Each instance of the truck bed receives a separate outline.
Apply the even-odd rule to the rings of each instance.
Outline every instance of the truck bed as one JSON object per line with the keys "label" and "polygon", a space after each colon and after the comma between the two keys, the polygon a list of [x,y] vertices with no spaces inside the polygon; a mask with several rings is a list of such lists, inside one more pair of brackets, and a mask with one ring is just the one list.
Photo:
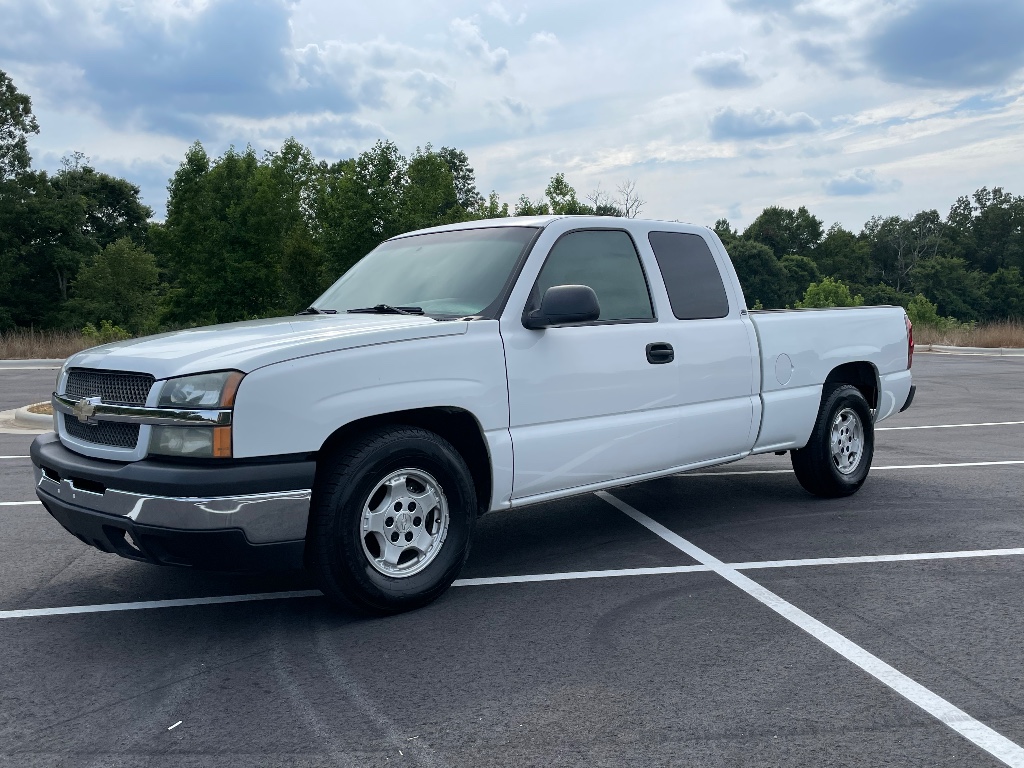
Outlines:
{"label": "truck bed", "polygon": [[897,412],[905,403],[911,385],[904,309],[895,305],[845,308],[781,310],[760,310],[748,312],[759,341],[761,374],[762,426],[753,451],[758,453],[802,447],[812,428],[823,386],[830,371],[850,360],[869,362],[874,369],[879,395],[875,408],[877,422]]}

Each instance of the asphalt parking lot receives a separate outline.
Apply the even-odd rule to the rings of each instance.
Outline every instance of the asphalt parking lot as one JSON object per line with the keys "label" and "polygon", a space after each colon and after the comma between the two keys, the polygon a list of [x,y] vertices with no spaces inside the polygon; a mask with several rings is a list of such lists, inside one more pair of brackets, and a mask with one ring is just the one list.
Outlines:
{"label": "asphalt parking lot", "polygon": [[[1024,765],[1024,384],[1024,358],[917,355],[914,366],[918,394],[912,409],[879,425],[873,471],[858,495],[828,502],[806,495],[789,470],[788,457],[758,457],[728,466],[484,517],[463,579],[440,600],[422,610],[386,619],[357,619],[333,610],[302,574],[228,575],[153,567],[92,551],[60,528],[34,500],[28,435],[0,433],[0,765],[179,766],[447,766],[729,766]],[[56,371],[0,371],[0,409],[47,398]]]}

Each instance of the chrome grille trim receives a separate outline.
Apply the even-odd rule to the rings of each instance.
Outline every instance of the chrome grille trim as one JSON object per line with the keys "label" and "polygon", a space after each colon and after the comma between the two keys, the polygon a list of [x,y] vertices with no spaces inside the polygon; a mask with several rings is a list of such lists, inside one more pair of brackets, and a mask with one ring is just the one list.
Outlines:
{"label": "chrome grille trim", "polygon": [[103,403],[139,406],[144,406],[155,380],[152,375],[143,373],[110,371],[76,368],[69,369],[64,395],[77,400],[90,397],[100,397]]}
{"label": "chrome grille trim", "polygon": [[138,443],[140,426],[136,424],[132,424],[112,422],[102,422],[91,424],[81,423],[73,416],[62,414],[64,431],[75,439],[95,444],[119,448],[135,449]]}
{"label": "chrome grille trim", "polygon": [[[126,371],[112,371],[84,368],[70,368],[67,372],[64,387],[65,398],[74,401],[90,398],[99,398],[102,403],[127,406],[144,406],[155,383],[155,377],[147,373]],[[61,419],[62,433],[75,440],[96,446],[133,451],[138,448],[140,429],[138,424],[106,422],[96,423],[84,423],[64,411]]]}
{"label": "chrome grille trim", "polygon": [[76,400],[54,393],[51,399],[52,407],[70,418],[74,417],[87,423],[102,422],[113,422],[148,425],[185,426],[229,426],[232,422],[232,409],[186,409],[164,408],[111,405],[84,400]]}

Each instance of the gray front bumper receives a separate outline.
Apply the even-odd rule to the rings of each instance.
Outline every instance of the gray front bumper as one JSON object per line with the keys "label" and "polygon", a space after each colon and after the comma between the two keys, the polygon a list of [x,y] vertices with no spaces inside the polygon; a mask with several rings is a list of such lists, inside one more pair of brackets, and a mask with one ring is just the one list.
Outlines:
{"label": "gray front bumper", "polygon": [[200,465],[148,460],[127,463],[106,461],[83,456],[66,448],[52,432],[37,437],[30,450],[34,468],[37,494],[43,502],[61,502],[84,512],[95,513],[128,523],[173,530],[202,532],[234,529],[244,533],[246,541],[255,544],[304,540],[316,465],[312,456],[269,457],[259,461],[211,461]]}
{"label": "gray front bumper", "polygon": [[311,489],[228,496],[204,497],[179,496],[175,497],[149,495],[109,488],[90,490],[77,486],[74,478],[62,477],[58,480],[47,476],[37,465],[34,469],[38,493],[90,511],[123,517],[142,525],[193,531],[233,529],[241,530],[248,541],[254,544],[299,540],[305,537],[311,494]]}

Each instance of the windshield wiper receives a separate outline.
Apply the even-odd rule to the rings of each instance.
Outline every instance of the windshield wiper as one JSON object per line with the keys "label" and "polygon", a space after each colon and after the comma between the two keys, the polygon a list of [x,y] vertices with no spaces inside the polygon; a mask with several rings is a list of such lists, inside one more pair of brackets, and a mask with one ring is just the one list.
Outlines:
{"label": "windshield wiper", "polygon": [[416,315],[424,315],[422,307],[413,306],[397,307],[386,304],[379,304],[372,307],[347,309],[347,313],[366,313],[389,314]]}
{"label": "windshield wiper", "polygon": [[328,314],[336,314],[338,310],[332,309],[318,309],[315,307],[311,306],[297,313],[297,315]]}

